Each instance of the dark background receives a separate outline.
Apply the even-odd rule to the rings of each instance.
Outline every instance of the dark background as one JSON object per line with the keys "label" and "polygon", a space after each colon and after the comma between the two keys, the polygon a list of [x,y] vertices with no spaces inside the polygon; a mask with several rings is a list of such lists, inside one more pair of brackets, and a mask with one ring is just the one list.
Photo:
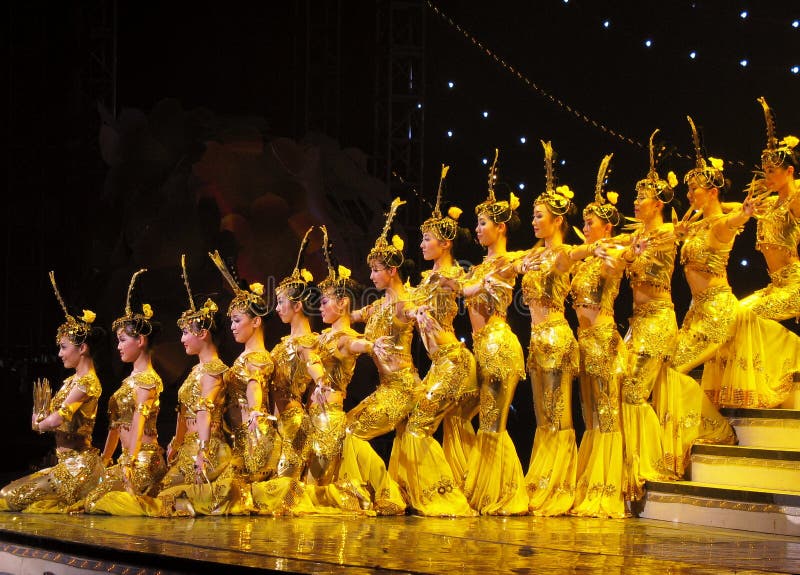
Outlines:
{"label": "dark background", "polygon": [[[798,1],[647,1],[634,3],[545,0],[525,4],[503,0],[486,5],[454,0],[428,5],[419,24],[425,63],[413,79],[423,83],[424,151],[421,179],[413,191],[375,171],[376,132],[379,7],[388,4],[369,2],[10,2],[6,9],[7,64],[5,233],[1,235],[5,271],[0,293],[0,382],[8,413],[0,428],[17,455],[2,460],[3,471],[11,474],[40,463],[51,442],[28,431],[31,379],[45,375],[57,382],[64,378],[52,340],[62,316],[46,278],[53,269],[65,298],[76,310],[91,308],[106,327],[121,313],[130,273],[145,266],[135,297],[152,304],[164,327],[155,362],[166,383],[160,427],[164,444],[171,437],[175,389],[192,363],[183,353],[173,321],[187,305],[178,265],[180,253],[189,255],[191,284],[198,294],[215,296],[224,310],[229,296],[205,253],[218,248],[248,280],[272,285],[291,270],[300,236],[309,225],[324,223],[331,229],[340,259],[363,281],[369,281],[363,259],[382,224],[382,211],[396,192],[410,202],[396,229],[407,239],[408,254],[419,261],[417,224],[430,213],[441,163],[451,165],[444,198],[464,209],[463,224],[474,227],[471,207],[485,199],[487,167],[481,161],[500,149],[498,196],[503,200],[511,189],[522,199],[522,222],[529,222],[532,199],[543,189],[544,171],[540,139],[551,140],[559,158],[556,177],[575,191],[579,206],[592,199],[597,167],[604,153],[615,153],[608,188],[620,191],[620,207],[631,214],[634,185],[648,170],[647,139],[654,128],[673,153],[658,170],[682,175],[693,165],[688,113],[701,128],[707,153],[734,163],[725,171],[734,182],[731,199],[740,198],[765,142],[764,120],[756,98],[764,95],[776,113],[779,137],[799,131],[800,76],[789,69],[800,64],[800,30],[790,23],[800,17]],[[740,296],[768,282],[749,224],[733,251],[729,272],[735,293]],[[527,462],[534,429],[529,384],[520,382],[509,425],[523,463]],[[110,341],[99,366],[107,397],[125,372]],[[363,397],[374,383],[371,364],[361,360],[349,401]],[[676,273],[674,291],[679,319],[690,303],[682,277]],[[509,319],[525,346],[529,321],[519,305]],[[312,244],[307,263],[317,276],[323,274],[318,237]],[[527,224],[511,239],[511,249],[531,246],[533,234]],[[620,330],[625,330],[630,306],[625,287],[618,303]],[[288,330],[273,318],[266,329],[269,346]],[[238,352],[224,328],[223,358],[230,362]],[[482,256],[477,246],[467,246],[459,256],[474,263]],[[95,444],[103,444],[105,413],[100,413]],[[457,330],[468,338],[468,323],[461,316]],[[678,212],[685,210],[684,188],[679,190]],[[420,371],[427,363],[418,349]],[[386,455],[388,441],[377,444]]]}

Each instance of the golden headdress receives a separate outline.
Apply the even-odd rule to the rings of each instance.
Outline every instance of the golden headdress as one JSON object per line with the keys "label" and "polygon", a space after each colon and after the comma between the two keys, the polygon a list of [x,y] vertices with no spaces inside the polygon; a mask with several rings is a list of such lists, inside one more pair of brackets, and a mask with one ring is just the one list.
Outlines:
{"label": "golden headdress", "polygon": [[96,314],[90,310],[83,310],[81,317],[77,318],[68,313],[68,309],[58,289],[55,279],[53,271],[49,271],[49,277],[56,297],[65,315],[66,322],[58,327],[56,337],[56,343],[59,344],[63,337],[67,337],[69,341],[75,345],[80,345],[85,342],[92,330],[92,324],[96,316]]}
{"label": "golden headdress", "polygon": [[555,187],[554,181],[553,158],[553,149],[550,141],[547,142],[541,141],[544,150],[546,177],[546,190],[535,199],[534,204],[545,204],[550,212],[557,216],[567,214],[571,209],[573,205],[572,200],[574,194],[566,185]]}
{"label": "golden headdress", "polygon": [[761,157],[762,169],[766,171],[767,169],[784,167],[788,158],[793,165],[797,165],[798,161],[795,149],[800,140],[795,136],[789,135],[779,141],[776,136],[776,128],[773,114],[764,97],[759,97],[758,100],[762,106],[764,112],[767,135],[767,146],[762,152]]}
{"label": "golden headdress", "polygon": [[216,249],[213,253],[209,252],[209,256],[229,285],[234,293],[234,297],[230,303],[228,309],[229,317],[233,311],[240,311],[252,313],[255,316],[265,316],[269,311],[267,304],[263,298],[264,286],[259,283],[250,284],[247,290],[241,288],[238,284],[217,250]]}
{"label": "golden headdress", "polygon": [[387,239],[391,224],[396,214],[397,209],[406,202],[397,197],[392,202],[383,228],[381,233],[375,242],[374,246],[370,251],[367,257],[367,264],[374,260],[378,260],[388,267],[393,268],[400,267],[405,259],[403,253],[404,242],[400,237],[396,235],[392,237],[391,242]]}
{"label": "golden headdress", "polygon": [[440,240],[452,240],[456,237],[458,229],[458,219],[462,212],[462,210],[454,206],[449,209],[447,215],[443,216],[440,209],[443,184],[450,167],[443,164],[437,193],[437,197],[435,206],[431,216],[420,227],[422,233],[430,233]]}
{"label": "golden headdress", "polygon": [[177,325],[181,330],[188,329],[195,335],[199,334],[203,330],[209,330],[215,328],[215,315],[218,310],[217,304],[212,300],[209,297],[201,308],[196,308],[189,283],[186,265],[186,256],[182,253],[181,258],[182,275],[187,292],[190,306],[181,316],[177,321]]}
{"label": "golden headdress", "polygon": [[620,223],[621,219],[620,214],[615,206],[617,202],[618,196],[615,192],[608,192],[604,197],[604,187],[607,177],[610,172],[609,165],[614,153],[605,156],[601,162],[597,176],[594,201],[585,207],[583,211],[584,218],[591,214],[593,214],[615,227]]}
{"label": "golden headdress", "polygon": [[512,217],[514,212],[519,206],[519,200],[512,192],[508,201],[497,201],[495,196],[494,187],[497,180],[497,166],[499,151],[496,147],[494,160],[489,170],[488,183],[488,197],[484,202],[475,207],[475,212],[476,216],[486,215],[493,223],[504,223],[509,221]]}
{"label": "golden headdress", "polygon": [[351,270],[343,266],[338,264],[333,251],[333,245],[328,235],[326,225],[319,226],[323,233],[323,249],[328,271],[328,276],[317,285],[321,293],[332,289],[338,298],[348,296],[352,298],[357,294],[361,292],[361,287],[351,277]]}
{"label": "golden headdress", "polygon": [[112,329],[115,333],[120,329],[131,326],[133,337],[144,336],[149,336],[152,332],[153,327],[149,319],[153,316],[153,312],[149,304],[143,304],[141,313],[134,313],[131,306],[131,297],[136,280],[138,276],[148,270],[144,268],[135,272],[132,276],[129,285],[126,298],[125,311],[124,315],[116,319],[112,325]]}
{"label": "golden headdress", "polygon": [[294,302],[306,301],[314,293],[310,286],[313,281],[313,276],[309,271],[302,267],[305,253],[309,242],[309,235],[315,226],[310,226],[306,232],[301,242],[294,268],[291,274],[283,279],[277,286],[276,291],[285,293],[289,299]]}
{"label": "golden headdress", "polygon": [[643,179],[638,181],[635,187],[636,195],[644,195],[651,198],[655,198],[664,203],[670,203],[674,197],[674,188],[677,184],[677,178],[674,173],[670,171],[666,180],[660,178],[657,169],[657,164],[660,157],[664,150],[664,146],[659,146],[657,151],[654,144],[654,139],[660,130],[657,128],[652,133],[649,140],[649,151],[650,167],[647,176]]}
{"label": "golden headdress", "polygon": [[687,116],[692,131],[693,143],[695,149],[696,161],[696,167],[689,171],[684,177],[684,183],[688,184],[690,180],[696,179],[699,186],[706,189],[715,188],[722,189],[725,184],[725,179],[722,172],[724,163],[721,159],[713,158],[705,159],[702,154],[699,135],[695,125],[691,117]]}

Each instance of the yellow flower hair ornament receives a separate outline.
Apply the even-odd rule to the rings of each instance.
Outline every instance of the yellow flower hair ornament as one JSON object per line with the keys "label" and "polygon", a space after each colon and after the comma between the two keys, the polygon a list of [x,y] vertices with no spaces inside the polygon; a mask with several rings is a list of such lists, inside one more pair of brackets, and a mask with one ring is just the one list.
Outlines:
{"label": "yellow flower hair ornament", "polygon": [[391,243],[397,250],[402,251],[404,247],[404,241],[397,235],[393,235],[392,240],[391,238]]}
{"label": "yellow flower hair ornament", "polygon": [[570,188],[566,185],[556,186],[555,193],[564,197],[571,200],[574,196],[574,194]]}
{"label": "yellow flower hair ornament", "polygon": [[142,305],[142,314],[145,318],[146,319],[150,319],[153,315],[153,311],[150,305],[146,303]]}
{"label": "yellow flower hair ornament", "polygon": [[722,171],[724,170],[724,162],[722,159],[711,157],[709,157],[708,160],[711,165],[717,170]]}
{"label": "yellow flower hair ornament", "polygon": [[613,204],[611,205],[616,205],[619,197],[618,193],[613,191],[610,191],[606,193],[606,197],[609,203]]}
{"label": "yellow flower hair ornament", "polygon": [[667,175],[667,181],[668,185],[672,188],[675,188],[678,184],[678,180],[676,175],[673,171],[669,171]]}
{"label": "yellow flower hair ornament", "polygon": [[509,201],[509,205],[512,211],[517,209],[520,205],[520,201],[518,197],[512,192],[511,191]]}
{"label": "yellow flower hair ornament", "polygon": [[346,279],[350,277],[351,275],[351,270],[343,265],[339,265],[337,270],[337,274],[340,279]]}
{"label": "yellow flower hair ornament", "polygon": [[447,212],[449,217],[454,220],[458,220],[463,212],[464,211],[455,206],[451,206]]}
{"label": "yellow flower hair ornament", "polygon": [[781,140],[780,144],[789,148],[793,149],[800,143],[800,139],[792,135],[788,135]]}
{"label": "yellow flower hair ornament", "polygon": [[216,303],[212,300],[210,298],[208,299],[207,299],[202,308],[206,313],[214,314],[218,311],[218,307]]}
{"label": "yellow flower hair ornament", "polygon": [[253,283],[249,285],[249,287],[250,291],[255,294],[259,296],[262,296],[264,292],[264,288],[263,284],[259,283]]}
{"label": "yellow flower hair ornament", "polygon": [[313,276],[309,270],[308,272],[308,270],[304,268],[299,271],[301,277],[302,277],[305,282],[309,282],[313,281]]}
{"label": "yellow flower hair ornament", "polygon": [[93,311],[84,309],[82,315],[79,319],[84,322],[88,324],[92,324],[94,321],[96,317],[96,315]]}

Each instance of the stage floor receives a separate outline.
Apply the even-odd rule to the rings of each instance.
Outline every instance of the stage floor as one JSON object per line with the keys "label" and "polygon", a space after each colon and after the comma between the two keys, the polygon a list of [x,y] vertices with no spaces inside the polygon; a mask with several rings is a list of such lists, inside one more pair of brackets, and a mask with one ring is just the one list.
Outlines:
{"label": "stage floor", "polygon": [[571,573],[638,574],[800,573],[800,538],[780,536],[641,519],[607,520],[566,517],[552,518],[533,517],[454,519],[423,518],[410,516],[389,518],[331,517],[276,518],[260,517],[206,517],[194,519],[161,519],[0,513],[0,552],[9,555],[24,555],[72,566],[91,568],[111,574],[257,572],[335,574],[412,573],[490,575],[496,573],[535,574]]}

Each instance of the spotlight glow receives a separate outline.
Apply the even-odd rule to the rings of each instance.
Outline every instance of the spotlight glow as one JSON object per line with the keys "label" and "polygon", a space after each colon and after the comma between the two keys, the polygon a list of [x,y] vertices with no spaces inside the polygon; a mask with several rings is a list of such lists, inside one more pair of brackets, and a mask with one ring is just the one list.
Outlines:
{"label": "spotlight glow", "polygon": [[563,159],[560,161],[560,165],[564,166],[565,164],[566,166],[566,161],[567,160]]}
{"label": "spotlight glow", "polygon": [[485,165],[489,164],[488,163],[488,159],[487,158],[483,158],[482,160],[482,164]]}
{"label": "spotlight glow", "polygon": [[745,10],[741,12],[739,16],[741,17],[739,18],[746,19],[748,16],[748,12]]}
{"label": "spotlight glow", "polygon": [[800,20],[794,20],[791,25],[792,25],[793,28],[800,28]]}
{"label": "spotlight glow", "polygon": [[748,60],[746,59],[741,59],[739,63],[741,67],[747,67],[748,64]]}
{"label": "spotlight glow", "polygon": [[518,184],[519,191],[520,190],[524,190],[525,188],[525,183],[522,182]]}
{"label": "spotlight glow", "polygon": [[742,259],[744,260],[741,260],[740,264],[742,267],[746,267],[750,264],[749,263],[747,259]]}
{"label": "spotlight glow", "polygon": [[609,20],[605,20],[603,23],[603,27],[607,29],[610,25],[610,21]]}
{"label": "spotlight glow", "polygon": [[791,73],[796,74],[800,73],[800,66],[794,66],[790,68]]}
{"label": "spotlight glow", "polygon": [[697,54],[695,53],[697,52],[693,51],[689,53],[689,58],[694,60],[695,59]]}
{"label": "spotlight glow", "polygon": [[450,89],[454,88],[455,84],[453,81],[449,81],[448,84],[447,84]]}
{"label": "spotlight glow", "polygon": [[525,144],[526,142],[526,138],[525,136],[521,136],[519,139],[521,144]]}
{"label": "spotlight glow", "polygon": [[417,109],[422,109],[423,105],[422,107],[422,103],[418,103],[417,105]]}
{"label": "spotlight glow", "polygon": [[489,112],[487,111],[483,111],[482,115],[484,118],[488,118],[489,114]]}
{"label": "spotlight glow", "polygon": [[454,137],[453,136],[453,132],[452,130],[448,130],[447,132],[447,136],[450,138]]}
{"label": "spotlight glow", "polygon": [[652,46],[652,40],[648,39],[644,41],[644,43],[647,48],[648,46],[648,48]]}

